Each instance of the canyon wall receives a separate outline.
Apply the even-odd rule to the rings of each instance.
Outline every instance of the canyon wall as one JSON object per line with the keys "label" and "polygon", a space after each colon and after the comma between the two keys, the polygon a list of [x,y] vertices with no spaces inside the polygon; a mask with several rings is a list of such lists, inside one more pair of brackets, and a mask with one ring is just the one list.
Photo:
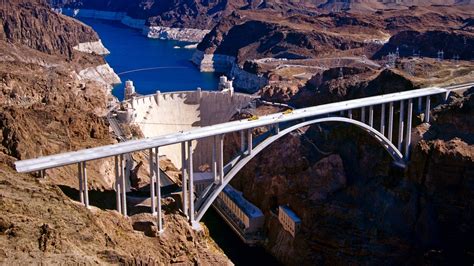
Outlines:
{"label": "canyon wall", "polygon": [[190,28],[179,28],[160,26],[146,26],[146,20],[142,19],[136,19],[129,16],[124,12],[104,11],[100,10],[82,9],[77,9],[65,8],[59,10],[64,14],[72,17],[85,18],[102,19],[106,20],[119,21],[123,24],[129,27],[141,30],[146,37],[156,39],[173,40],[187,42],[200,42],[209,31],[205,30]]}

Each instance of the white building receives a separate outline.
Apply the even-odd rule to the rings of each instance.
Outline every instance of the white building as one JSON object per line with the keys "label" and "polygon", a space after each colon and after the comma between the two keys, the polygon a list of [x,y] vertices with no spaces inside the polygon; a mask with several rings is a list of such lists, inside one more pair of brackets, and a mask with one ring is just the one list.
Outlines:
{"label": "white building", "polygon": [[249,233],[254,233],[258,231],[263,228],[264,222],[264,216],[261,210],[257,207],[244,198],[241,192],[235,189],[231,186],[227,185],[219,195],[218,198],[218,202],[225,210],[227,215],[230,215],[233,221],[238,223],[239,228],[244,234]]}
{"label": "white building", "polygon": [[235,94],[234,93],[233,80],[228,80],[228,79],[225,75],[221,76],[219,80],[218,89],[223,92],[227,92],[231,95]]}
{"label": "white building", "polygon": [[301,225],[301,220],[288,206],[280,205],[279,207],[278,218],[284,229],[290,233],[294,238],[300,229]]}
{"label": "white building", "polygon": [[136,95],[135,87],[134,86],[133,81],[129,80],[128,79],[125,83],[125,90],[124,97],[125,95],[125,100],[130,99]]}

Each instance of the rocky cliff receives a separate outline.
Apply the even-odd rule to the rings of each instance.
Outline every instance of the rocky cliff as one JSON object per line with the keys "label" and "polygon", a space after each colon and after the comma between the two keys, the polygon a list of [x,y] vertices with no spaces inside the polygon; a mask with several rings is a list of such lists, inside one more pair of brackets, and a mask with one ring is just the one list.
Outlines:
{"label": "rocky cliff", "polygon": [[[412,159],[407,169],[403,170],[392,166],[390,157],[373,139],[358,129],[340,124],[324,124],[301,129],[273,144],[249,163],[232,183],[237,188],[243,191],[244,195],[265,212],[268,237],[265,247],[284,264],[292,265],[327,264],[428,264],[467,263],[472,260],[473,246],[461,238],[474,235],[471,212],[474,193],[472,185],[474,162],[472,107],[474,93],[472,89],[461,95],[452,94],[447,103],[436,108],[433,112],[434,120],[431,125],[421,124],[413,133]],[[311,97],[320,103],[336,101],[413,88],[417,83],[393,71],[383,71],[375,75],[372,71],[360,69],[343,69],[348,77],[338,78],[338,68],[325,73],[314,81],[321,90]],[[283,229],[276,215],[278,205],[288,205],[302,220],[302,230],[294,237]],[[348,80],[355,75],[361,75],[367,71],[367,81],[356,86]],[[334,94],[323,88],[331,84]],[[311,98],[307,95],[300,98],[307,100]]]}
{"label": "rocky cliff", "polygon": [[[94,207],[87,209],[72,200],[77,194],[77,173],[74,166],[48,171],[46,177],[40,180],[33,174],[19,174],[14,170],[13,161],[62,152],[77,150],[116,142],[109,130],[106,116],[109,102],[114,100],[110,93],[110,84],[118,81],[117,76],[98,54],[99,48],[97,36],[89,27],[72,19],[52,12],[45,2],[30,0],[0,1],[0,221],[0,264],[72,264],[168,264],[172,263],[229,265],[228,260],[209,237],[206,231],[196,232],[191,229],[186,220],[178,211],[173,199],[169,198],[163,204],[166,210],[165,223],[167,231],[159,237],[156,227],[156,218],[145,214],[138,214],[126,219],[114,211],[107,211]],[[112,164],[108,159],[88,164],[89,185],[92,204],[107,209],[114,205],[112,193],[113,180],[108,178],[112,171]]]}
{"label": "rocky cliff", "polygon": [[[299,87],[313,75],[320,75],[323,71],[335,67],[350,67],[356,65],[371,68],[380,68],[387,65],[389,53],[396,54],[397,58],[419,56],[436,58],[439,51],[444,51],[444,59],[456,57],[462,60],[470,60],[472,34],[469,28],[469,13],[473,7],[460,8],[455,6],[431,6],[429,7],[413,7],[405,10],[402,17],[397,10],[372,11],[343,13],[318,13],[306,14],[302,12],[293,13],[275,9],[238,10],[217,24],[198,46],[193,62],[200,66],[201,70],[210,71],[214,70],[231,74],[230,69],[235,65],[246,72],[244,76],[248,73],[263,77],[268,81],[262,84],[277,87],[278,80],[283,87]],[[447,39],[454,41],[458,45],[446,46]],[[256,78],[253,87],[263,87]]]}

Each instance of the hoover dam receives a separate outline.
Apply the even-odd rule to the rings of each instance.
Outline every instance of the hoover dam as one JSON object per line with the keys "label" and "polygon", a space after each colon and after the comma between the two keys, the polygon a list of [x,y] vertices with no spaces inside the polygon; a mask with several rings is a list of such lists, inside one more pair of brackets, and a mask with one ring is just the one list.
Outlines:
{"label": "hoover dam", "polygon": [[[199,88],[195,91],[168,92],[166,93],[157,92],[151,95],[132,97],[125,100],[123,109],[127,110],[118,115],[122,121],[126,121],[138,126],[142,132],[145,138],[155,137],[173,133],[187,131],[195,128],[213,125],[230,121],[234,115],[249,107],[252,101],[259,97],[246,94],[233,92],[232,81],[227,81],[226,77],[222,77],[220,85],[223,89],[219,91],[204,91]],[[193,142],[193,148],[196,155],[195,170],[204,165],[210,165],[212,153],[212,137]],[[171,145],[162,149],[162,154],[167,156],[178,168],[181,168],[181,149],[180,145]],[[128,82],[126,89],[132,90],[124,94],[133,95],[134,91],[133,85]]]}

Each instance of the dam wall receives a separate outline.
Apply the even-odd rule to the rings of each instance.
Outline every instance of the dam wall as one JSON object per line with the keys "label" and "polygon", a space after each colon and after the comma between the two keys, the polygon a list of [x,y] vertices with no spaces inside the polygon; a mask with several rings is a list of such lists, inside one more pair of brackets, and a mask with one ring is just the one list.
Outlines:
{"label": "dam wall", "polygon": [[[182,131],[188,131],[195,128],[212,125],[229,121],[239,110],[247,106],[256,96],[246,94],[215,91],[203,91],[199,90],[193,91],[162,93],[158,92],[153,95],[136,97],[128,101],[129,108],[132,110],[132,123],[138,125],[145,137],[154,137]],[[194,158],[194,166],[196,171],[201,166],[206,164],[210,165],[212,154],[212,148],[213,138],[205,138],[193,142]],[[160,153],[167,156],[179,169],[182,166],[181,155],[181,148],[180,144],[176,144],[160,148]]]}

